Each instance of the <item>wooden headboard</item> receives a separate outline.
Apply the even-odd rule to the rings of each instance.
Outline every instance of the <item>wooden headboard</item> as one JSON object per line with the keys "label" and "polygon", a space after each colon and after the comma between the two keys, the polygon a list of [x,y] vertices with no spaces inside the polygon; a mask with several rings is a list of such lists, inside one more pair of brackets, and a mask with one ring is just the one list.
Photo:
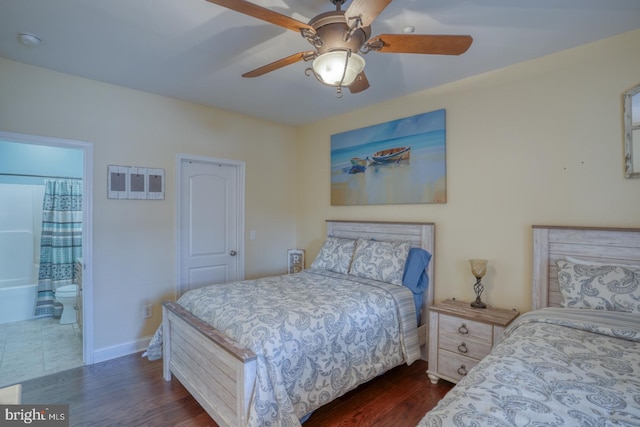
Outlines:
{"label": "wooden headboard", "polygon": [[424,296],[421,317],[421,324],[426,324],[428,317],[428,307],[433,304],[435,279],[434,272],[435,257],[434,253],[435,241],[435,225],[430,223],[389,222],[326,220],[326,230],[327,236],[352,239],[362,238],[383,241],[410,241],[413,247],[420,247],[431,253],[432,258],[427,269],[429,284]]}
{"label": "wooden headboard", "polygon": [[636,228],[566,227],[562,226],[547,226],[533,225],[533,283],[532,310],[550,306],[561,306],[562,300],[558,285],[557,268],[555,261],[569,256],[601,263],[605,263],[629,265],[640,265],[640,229]]}

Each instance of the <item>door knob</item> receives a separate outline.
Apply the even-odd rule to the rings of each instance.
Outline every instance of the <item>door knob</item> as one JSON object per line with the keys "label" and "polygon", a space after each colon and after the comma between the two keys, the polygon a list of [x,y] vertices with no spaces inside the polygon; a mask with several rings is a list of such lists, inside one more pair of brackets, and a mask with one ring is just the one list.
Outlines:
{"label": "door knob", "polygon": [[237,254],[238,253],[234,250],[231,250],[229,254],[232,256],[236,256]]}

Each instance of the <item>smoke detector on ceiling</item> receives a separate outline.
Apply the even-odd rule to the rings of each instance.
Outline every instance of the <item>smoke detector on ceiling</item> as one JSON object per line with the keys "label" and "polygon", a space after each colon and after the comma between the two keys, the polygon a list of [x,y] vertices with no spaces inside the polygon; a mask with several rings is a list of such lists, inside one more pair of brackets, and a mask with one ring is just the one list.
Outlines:
{"label": "smoke detector on ceiling", "polygon": [[29,33],[19,33],[18,36],[19,41],[23,44],[31,47],[39,45],[42,41],[41,38],[33,34]]}

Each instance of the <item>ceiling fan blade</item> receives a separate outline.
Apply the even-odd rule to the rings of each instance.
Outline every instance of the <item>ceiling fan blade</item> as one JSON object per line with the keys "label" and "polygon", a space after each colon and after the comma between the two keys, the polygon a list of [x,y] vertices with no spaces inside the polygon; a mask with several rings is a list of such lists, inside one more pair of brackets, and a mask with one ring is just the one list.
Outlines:
{"label": "ceiling fan blade", "polygon": [[379,52],[392,53],[408,53],[427,54],[450,55],[459,55],[465,53],[471,45],[473,40],[471,36],[467,35],[416,35],[394,34],[383,34],[371,39],[367,44],[378,41],[382,42]]}
{"label": "ceiling fan blade", "polygon": [[361,21],[361,26],[365,27],[370,25],[376,18],[388,5],[393,0],[352,0],[344,15],[348,25],[352,25],[351,19],[359,17]]}
{"label": "ceiling fan blade", "polygon": [[299,52],[269,64],[263,66],[249,72],[243,74],[242,77],[248,78],[257,77],[286,66],[300,61],[312,56],[317,52],[314,51],[307,51],[303,52]]}
{"label": "ceiling fan blade", "polygon": [[363,70],[356,78],[356,79],[349,87],[350,92],[354,94],[357,93],[361,92],[368,88],[370,86],[367,78]]}
{"label": "ceiling fan blade", "polygon": [[303,29],[314,31],[312,27],[307,24],[297,20],[244,0],[206,0],[215,4],[244,14],[294,31],[299,32]]}

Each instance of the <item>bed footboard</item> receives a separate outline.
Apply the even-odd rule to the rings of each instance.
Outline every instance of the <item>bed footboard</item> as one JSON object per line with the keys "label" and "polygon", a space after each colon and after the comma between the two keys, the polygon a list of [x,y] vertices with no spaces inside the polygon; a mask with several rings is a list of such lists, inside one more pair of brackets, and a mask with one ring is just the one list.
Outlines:
{"label": "bed footboard", "polygon": [[255,383],[256,357],[252,351],[240,346],[220,332],[208,325],[174,302],[164,302],[163,307],[163,339],[164,343],[163,366],[163,378],[170,381],[172,373],[176,377],[220,426],[247,426],[249,404],[252,396]]}

